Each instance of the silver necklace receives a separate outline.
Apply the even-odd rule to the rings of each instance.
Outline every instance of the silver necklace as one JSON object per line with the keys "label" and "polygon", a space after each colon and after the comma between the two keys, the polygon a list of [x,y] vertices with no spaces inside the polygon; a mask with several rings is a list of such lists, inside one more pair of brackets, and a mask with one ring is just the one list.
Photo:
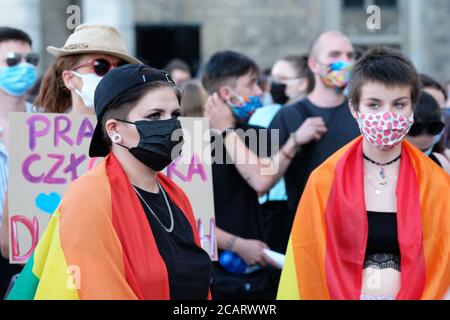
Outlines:
{"label": "silver necklace", "polygon": [[380,186],[384,186],[388,184],[393,177],[398,173],[399,169],[397,168],[394,170],[390,177],[386,177],[386,175],[382,178],[378,177],[378,173],[374,172],[372,169],[368,168],[367,169],[378,182],[378,183]]}
{"label": "silver necklace", "polygon": [[385,174],[385,170],[384,167],[389,165],[401,159],[401,154],[397,157],[391,161],[384,163],[379,163],[373,160],[368,157],[363,153],[363,158],[368,161],[380,167],[380,169],[379,173],[381,177],[381,178],[385,179],[386,178]]}
{"label": "silver necklace", "polygon": [[[376,195],[381,195],[381,194],[383,190],[396,176],[396,174],[398,170],[395,170],[393,174],[390,177],[385,180],[381,182],[378,180],[379,181],[378,186],[375,186],[368,175],[366,177],[367,182],[372,186],[375,190]],[[378,179],[377,176],[372,174],[376,179]]]}
{"label": "silver necklace", "polygon": [[158,186],[162,193],[167,207],[169,212],[170,220],[170,227],[168,228],[164,225],[144,199],[134,185],[133,188],[136,193],[140,199],[141,199],[148,209],[159,223],[164,229],[166,232],[170,233],[173,231],[174,227],[174,222],[173,213],[164,190],[161,186],[158,181],[156,181]]}

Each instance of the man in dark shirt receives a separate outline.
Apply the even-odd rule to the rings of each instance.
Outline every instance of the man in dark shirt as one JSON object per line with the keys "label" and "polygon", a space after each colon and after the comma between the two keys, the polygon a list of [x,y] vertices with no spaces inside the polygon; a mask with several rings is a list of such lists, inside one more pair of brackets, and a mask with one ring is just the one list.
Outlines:
{"label": "man in dark shirt", "polygon": [[[226,133],[226,129],[232,126],[240,129],[244,132],[248,130],[259,130],[259,127],[252,127],[245,123],[245,116],[237,121],[233,115],[233,120],[229,127],[221,128],[216,121],[211,121],[211,127],[215,129],[217,133],[212,137],[213,163],[212,167],[215,211],[217,230],[217,240],[220,253],[224,250],[228,250],[238,254],[249,266],[258,265],[262,268],[250,274],[234,274],[226,271],[219,263],[215,263],[213,269],[212,295],[214,299],[275,299],[277,285],[270,281],[270,265],[275,263],[263,253],[263,249],[268,248],[265,242],[262,220],[257,194],[238,172],[223,143],[223,137]],[[214,54],[205,65],[202,77],[202,83],[209,94],[229,104],[225,106],[230,113],[232,106],[240,104],[249,97],[259,96],[262,92],[257,83],[259,71],[258,66],[250,58],[235,52],[225,51]]]}
{"label": "man in dark shirt", "polygon": [[[308,65],[315,76],[315,86],[313,91],[303,100],[293,105],[282,108],[272,122],[269,129],[278,130],[279,136],[279,146],[283,146],[270,158],[260,159],[238,139],[234,139],[234,152],[228,154],[235,155],[234,161],[241,154],[245,154],[249,160],[245,162],[236,162],[237,169],[253,189],[262,194],[269,190],[284,174],[288,196],[289,215],[286,219],[286,223],[292,225],[299,200],[311,172],[333,153],[358,136],[359,130],[350,112],[346,98],[343,92],[349,77],[349,71],[354,62],[355,50],[347,37],[339,31],[329,31],[321,34],[312,42],[309,53]],[[212,118],[219,119],[224,122],[228,112],[226,106],[219,100],[213,99],[207,107],[212,110]],[[272,169],[270,174],[262,172],[269,167]],[[227,135],[226,142],[232,138]],[[222,123],[222,127],[227,127],[226,123]]]}
{"label": "man in dark shirt", "polygon": [[345,35],[337,31],[329,31],[321,34],[311,43],[308,65],[315,76],[315,88],[305,99],[293,105],[282,109],[273,120],[269,127],[271,129],[279,129],[281,145],[288,139],[288,135],[302,125],[307,118],[320,117],[324,121],[327,131],[320,139],[302,146],[301,150],[296,155],[285,174],[285,179],[288,196],[288,210],[294,214],[307,181],[311,172],[335,152],[360,134],[358,127],[350,112],[347,100],[343,93],[349,79],[349,72],[354,62],[355,52],[351,43]]}

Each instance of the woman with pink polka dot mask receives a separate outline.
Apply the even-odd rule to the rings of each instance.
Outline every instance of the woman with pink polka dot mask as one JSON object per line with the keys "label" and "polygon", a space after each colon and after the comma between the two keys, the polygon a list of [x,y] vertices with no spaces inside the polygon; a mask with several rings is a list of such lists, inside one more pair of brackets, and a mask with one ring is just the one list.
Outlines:
{"label": "woman with pink polka dot mask", "polygon": [[[362,134],[367,141],[381,150],[390,150],[401,142],[406,136],[414,121],[413,112],[411,116],[407,117],[396,112],[382,111],[375,113],[358,113],[357,120]],[[371,105],[375,108],[379,107],[376,103]]]}
{"label": "woman with pink polka dot mask", "polygon": [[386,300],[442,299],[450,287],[448,272],[450,268],[450,176],[430,158],[405,139],[412,126],[421,87],[420,78],[412,62],[399,51],[385,47],[377,47],[369,50],[355,63],[348,87],[349,108],[362,134],[334,154],[312,173],[299,203],[292,230],[279,287],[279,296],[286,299]]}

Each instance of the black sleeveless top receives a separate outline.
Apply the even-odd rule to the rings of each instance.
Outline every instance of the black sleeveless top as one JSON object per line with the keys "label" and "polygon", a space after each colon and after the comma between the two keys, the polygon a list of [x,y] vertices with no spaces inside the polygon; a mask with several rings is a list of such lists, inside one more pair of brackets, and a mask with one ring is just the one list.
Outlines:
{"label": "black sleeveless top", "polygon": [[[151,228],[160,254],[165,263],[167,269],[170,289],[170,298],[173,300],[190,300],[207,299],[209,289],[212,270],[212,264],[209,256],[206,251],[196,245],[194,239],[192,228],[189,222],[181,210],[167,197],[173,213],[174,223],[174,228],[171,233],[167,232],[148,209],[144,202],[139,198],[146,214]],[[170,215],[162,193],[151,193],[135,187],[166,228],[170,227]]]}
{"label": "black sleeveless top", "polygon": [[374,267],[379,269],[392,268],[400,271],[400,250],[398,241],[397,224],[397,220],[396,213],[380,212],[376,212],[368,211],[368,236],[364,268],[369,267]]}

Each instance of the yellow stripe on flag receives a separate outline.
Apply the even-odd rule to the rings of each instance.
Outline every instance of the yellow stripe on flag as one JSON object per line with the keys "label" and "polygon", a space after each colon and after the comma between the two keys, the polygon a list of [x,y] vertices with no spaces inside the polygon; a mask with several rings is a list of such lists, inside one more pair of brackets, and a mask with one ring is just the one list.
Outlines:
{"label": "yellow stripe on flag", "polygon": [[294,260],[294,256],[292,246],[292,238],[290,237],[287,249],[285,264],[283,268],[280,282],[278,290],[277,300],[300,300],[300,294],[298,284],[297,274]]}
{"label": "yellow stripe on flag", "polygon": [[[35,250],[33,272],[39,279],[39,284],[34,299],[79,300],[76,285],[70,272],[77,271],[76,265],[68,268],[60,242],[60,214],[57,209],[51,219],[44,234]],[[75,273],[75,278],[81,279],[81,273]]]}

